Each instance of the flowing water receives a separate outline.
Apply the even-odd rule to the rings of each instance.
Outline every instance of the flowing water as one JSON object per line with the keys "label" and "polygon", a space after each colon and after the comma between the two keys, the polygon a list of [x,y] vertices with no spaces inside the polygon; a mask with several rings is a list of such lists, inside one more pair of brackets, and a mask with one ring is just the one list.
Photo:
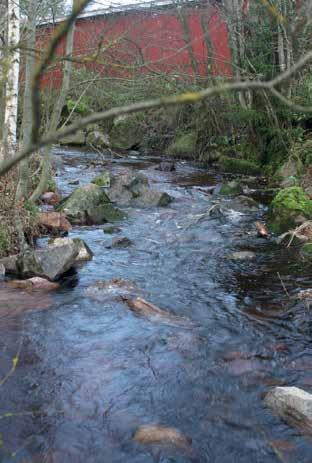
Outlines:
{"label": "flowing water", "polygon": [[[312,459],[312,440],[275,418],[263,405],[263,396],[273,385],[296,385],[312,392],[312,312],[292,297],[297,291],[311,286],[311,266],[303,268],[292,250],[280,248],[270,241],[254,236],[254,224],[265,212],[265,206],[253,214],[230,213],[224,217],[206,215],[216,199],[199,189],[219,183],[221,177],[185,162],[179,163],[176,173],[161,172],[154,169],[157,158],[129,159],[111,163],[115,174],[126,167],[144,172],[155,188],[166,191],[176,198],[168,208],[127,208],[128,218],[120,224],[122,236],[128,236],[135,244],[127,249],[108,249],[113,237],[103,233],[101,226],[75,228],[69,235],[83,238],[94,252],[94,259],[67,276],[61,290],[49,295],[31,295],[16,290],[10,292],[2,283],[0,294],[0,379],[11,370],[13,357],[19,355],[19,363],[0,387],[0,462],[69,463],[172,463],[293,462],[310,463]],[[125,304],[117,300],[96,301],[88,297],[85,290],[97,280],[106,280],[119,277],[136,283],[145,299],[174,314],[189,319],[190,324],[174,325],[136,316]],[[59,189],[65,194],[76,188],[68,183],[79,176],[82,184],[87,183],[102,169],[96,164],[97,154],[62,150],[55,154],[65,162],[59,177]],[[193,440],[188,448],[160,445],[145,445],[135,442],[133,436],[139,426],[157,424],[176,428]],[[256,260],[234,261],[227,257],[236,250],[250,250],[256,252]]]}

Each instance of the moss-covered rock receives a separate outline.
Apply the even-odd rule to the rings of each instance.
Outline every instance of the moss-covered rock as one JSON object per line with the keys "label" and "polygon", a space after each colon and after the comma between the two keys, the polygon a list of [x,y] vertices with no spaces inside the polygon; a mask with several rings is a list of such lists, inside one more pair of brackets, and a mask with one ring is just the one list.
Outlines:
{"label": "moss-covered rock", "polygon": [[103,171],[101,174],[92,180],[92,183],[101,187],[110,187],[110,175],[109,171]]}
{"label": "moss-covered rock", "polygon": [[120,220],[125,216],[119,209],[113,207],[106,193],[98,185],[90,184],[75,190],[60,206],[57,210],[64,212],[72,224],[100,224]]}
{"label": "moss-covered rock", "polygon": [[260,168],[255,162],[242,159],[228,157],[223,155],[219,160],[218,164],[221,168],[227,172],[242,174],[247,175],[257,175],[261,173]]}
{"label": "moss-covered rock", "polygon": [[240,184],[236,181],[235,180],[228,182],[220,186],[215,193],[217,193],[221,195],[237,195],[241,193],[242,192],[242,188]]}
{"label": "moss-covered rock", "polygon": [[84,131],[83,130],[79,130],[73,134],[69,135],[65,137],[60,140],[60,144],[63,145],[81,146],[85,144],[86,142],[86,136]]}
{"label": "moss-covered rock", "polygon": [[272,231],[276,233],[281,233],[287,231],[295,226],[298,222],[298,217],[304,219],[312,219],[312,202],[302,189],[302,188],[294,186],[296,187],[287,188],[282,190],[276,195],[271,204],[269,210],[269,225]]}
{"label": "moss-covered rock", "polygon": [[183,134],[177,135],[169,146],[167,150],[168,154],[172,156],[178,156],[180,155],[193,157],[196,151],[197,139],[197,133],[194,131]]}
{"label": "moss-covered rock", "polygon": [[128,150],[135,147],[141,146],[144,134],[144,132],[142,129],[142,124],[143,116],[139,114],[135,114],[133,115],[125,116],[121,116],[115,119],[114,123],[109,134],[110,143],[113,149]]}

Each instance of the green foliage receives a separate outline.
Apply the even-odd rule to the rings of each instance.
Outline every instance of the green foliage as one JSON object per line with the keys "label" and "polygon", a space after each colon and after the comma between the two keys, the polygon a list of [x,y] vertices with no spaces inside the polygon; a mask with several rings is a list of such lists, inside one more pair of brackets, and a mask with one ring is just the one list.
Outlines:
{"label": "green foliage", "polygon": [[10,235],[8,227],[5,223],[1,224],[0,225],[0,255],[4,255],[5,254],[10,250],[10,244],[9,237]]}
{"label": "green foliage", "polygon": [[312,243],[306,243],[302,246],[301,251],[301,252],[304,257],[308,257],[308,258],[312,259]]}
{"label": "green foliage", "polygon": [[33,202],[29,200],[27,200],[24,204],[23,206],[25,210],[29,213],[30,216],[34,217],[39,213],[39,209],[37,205]]}
{"label": "green foliage", "polygon": [[194,157],[196,150],[197,136],[196,132],[192,131],[184,134],[178,134],[173,141],[169,146],[167,151],[169,155],[176,156],[182,155],[183,156],[187,156]]}
{"label": "green foliage", "polygon": [[260,174],[260,167],[256,163],[242,159],[226,157],[227,156],[222,156],[219,161],[219,165],[227,172],[236,173],[247,175],[256,175]]}
{"label": "green foliage", "polygon": [[77,114],[84,116],[88,114],[89,110],[87,104],[83,100],[75,101],[71,99],[69,99],[66,104],[68,113],[70,113],[73,111]]}
{"label": "green foliage", "polygon": [[295,220],[299,215],[303,216],[307,219],[312,219],[312,202],[300,187],[295,186],[283,189],[275,196],[270,206],[269,213],[269,225],[273,232],[281,233],[295,227]]}

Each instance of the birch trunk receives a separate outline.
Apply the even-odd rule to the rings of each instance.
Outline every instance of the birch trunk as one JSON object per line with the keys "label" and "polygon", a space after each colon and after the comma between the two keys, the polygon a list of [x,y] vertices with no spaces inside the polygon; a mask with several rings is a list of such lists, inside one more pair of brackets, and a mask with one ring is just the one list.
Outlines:
{"label": "birch trunk", "polygon": [[7,29],[8,43],[8,65],[5,102],[4,121],[4,152],[2,153],[2,157],[11,157],[15,154],[17,138],[17,121],[18,99],[19,71],[19,64],[20,58],[18,46],[20,38],[20,23],[19,0],[8,0],[8,12],[7,19],[8,25]]}

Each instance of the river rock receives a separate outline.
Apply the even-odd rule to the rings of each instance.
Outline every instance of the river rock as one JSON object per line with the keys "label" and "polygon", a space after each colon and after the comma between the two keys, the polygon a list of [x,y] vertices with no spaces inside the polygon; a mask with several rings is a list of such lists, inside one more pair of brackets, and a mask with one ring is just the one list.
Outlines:
{"label": "river rock", "polygon": [[63,246],[68,244],[72,245],[76,247],[78,251],[78,254],[75,260],[78,262],[88,261],[92,260],[94,254],[93,253],[87,244],[82,239],[78,238],[56,238],[49,241],[49,246]]}
{"label": "river rock", "polygon": [[6,269],[3,263],[0,263],[0,280],[4,278],[6,273]]}
{"label": "river rock", "polygon": [[5,269],[5,273],[11,274],[15,274],[18,273],[17,269],[17,265],[18,255],[13,255],[11,256],[5,257],[1,259],[0,260],[0,265]]}
{"label": "river rock", "polygon": [[121,220],[125,215],[119,210],[113,207],[108,196],[98,185],[93,184],[89,184],[75,190],[63,203],[60,208],[61,211],[65,213],[71,223],[76,224],[83,224],[87,225],[100,224],[117,220]]}
{"label": "river rock", "polygon": [[23,280],[13,280],[9,282],[9,286],[13,288],[17,288],[29,291],[49,291],[58,289],[60,286],[57,282],[52,282],[44,278],[38,277],[34,277],[29,279]]}
{"label": "river rock", "polygon": [[114,278],[110,280],[97,281],[88,287],[85,292],[86,296],[94,300],[102,302],[109,300],[119,299],[122,300],[126,298],[137,296],[143,292],[131,281],[125,280],[118,278]]}
{"label": "river rock", "polygon": [[216,186],[213,193],[215,194],[226,195],[237,195],[241,193],[242,193],[242,187],[239,182],[238,182],[234,180],[224,184],[220,184],[216,185]]}
{"label": "river rock", "polygon": [[168,161],[163,161],[158,165],[157,170],[158,170],[166,172],[172,172],[176,170],[176,167],[174,162]]}
{"label": "river rock", "polygon": [[65,213],[55,212],[42,212],[37,215],[38,224],[41,229],[45,232],[54,233],[52,234],[57,234],[61,232],[67,232],[71,230],[71,225],[67,219]]}
{"label": "river rock", "polygon": [[121,232],[121,230],[118,226],[110,224],[108,224],[103,227],[103,232],[106,234],[112,234]]}
{"label": "river rock", "polygon": [[280,186],[283,188],[288,188],[296,185],[298,182],[297,176],[298,174],[297,161],[296,163],[293,159],[289,159],[288,161],[281,166],[278,170],[275,175],[280,181]]}
{"label": "river rock", "polygon": [[109,135],[102,132],[98,130],[95,130],[88,133],[86,139],[86,144],[100,149],[104,149],[110,147],[111,144],[110,141]]}
{"label": "river rock", "polygon": [[111,246],[113,248],[126,248],[131,246],[134,244],[132,240],[131,240],[127,237],[118,237],[114,239],[113,240]]}
{"label": "river rock", "polygon": [[19,276],[23,278],[29,278],[37,276],[51,280],[57,279],[74,266],[78,252],[77,247],[73,244],[68,243],[68,244],[61,246],[49,247],[42,249],[28,250],[18,255],[17,260],[17,268]]}
{"label": "river rock", "polygon": [[259,210],[259,204],[253,199],[247,196],[241,195],[240,195],[235,198],[231,199],[229,202],[223,203],[226,207],[242,213],[250,213],[255,212]]}
{"label": "river rock", "polygon": [[120,205],[129,206],[167,206],[172,200],[171,196],[166,193],[151,189],[147,177],[142,174],[129,171],[125,172],[112,178],[111,182],[111,186],[107,193],[111,201],[115,202]]}
{"label": "river rock", "polygon": [[63,145],[81,146],[85,144],[86,140],[86,136],[83,130],[79,130],[72,134],[68,135],[60,140],[60,144]]}
{"label": "river rock", "polygon": [[170,445],[178,447],[189,447],[192,443],[192,439],[189,437],[184,435],[176,428],[157,425],[145,425],[140,427],[139,427],[134,436],[135,441],[141,444],[149,445],[153,444],[164,445]]}
{"label": "river rock", "polygon": [[301,181],[301,186],[310,199],[312,199],[312,165],[310,165],[307,169],[304,175],[302,176]]}
{"label": "river rock", "polygon": [[312,395],[305,391],[296,387],[276,387],[268,392],[265,397],[264,401],[267,407],[269,407],[272,411],[289,424],[297,426],[312,432]]}
{"label": "river rock", "polygon": [[60,195],[54,192],[46,192],[41,196],[41,200],[44,204],[53,205],[57,205],[61,200],[61,199]]}
{"label": "river rock", "polygon": [[160,308],[153,304],[140,297],[130,299],[125,297],[125,301],[132,312],[139,316],[144,317],[154,322],[168,324],[168,325],[177,326],[189,327],[193,324],[188,319],[174,315],[165,310]]}

